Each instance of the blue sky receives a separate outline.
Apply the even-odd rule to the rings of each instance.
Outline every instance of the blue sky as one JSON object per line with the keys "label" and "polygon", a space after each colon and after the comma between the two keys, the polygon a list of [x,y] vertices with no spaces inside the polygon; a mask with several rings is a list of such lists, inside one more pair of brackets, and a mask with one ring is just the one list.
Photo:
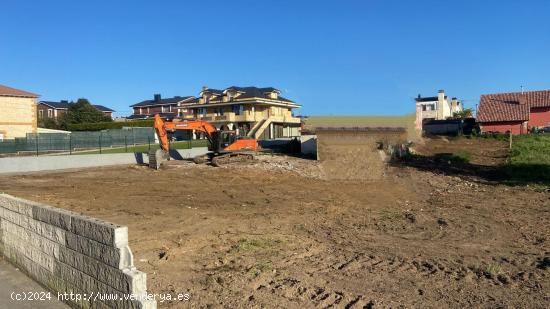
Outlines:
{"label": "blue sky", "polygon": [[94,103],[112,107],[121,115],[130,114],[129,105],[161,93],[164,97],[178,95],[197,95],[204,84],[216,89],[230,86],[273,86],[282,90],[283,94],[304,106],[297,114],[314,115],[333,115],[368,114],[387,115],[414,112],[413,98],[418,94],[435,95],[438,89],[445,89],[448,95],[465,99],[465,105],[474,107],[482,93],[519,91],[521,84],[528,90],[550,89],[550,1],[394,1],[390,0],[368,1],[73,1],[46,1],[0,0],[3,13],[0,22],[0,84],[39,93],[44,101],[87,97]]}

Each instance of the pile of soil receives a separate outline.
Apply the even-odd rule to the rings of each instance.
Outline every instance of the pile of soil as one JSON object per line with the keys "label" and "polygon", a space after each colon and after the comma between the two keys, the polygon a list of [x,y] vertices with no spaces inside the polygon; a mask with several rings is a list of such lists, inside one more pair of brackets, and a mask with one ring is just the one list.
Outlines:
{"label": "pile of soil", "polygon": [[318,144],[318,159],[320,160],[326,179],[333,180],[357,180],[364,181],[379,180],[383,178],[386,173],[387,166],[385,160],[385,156],[383,151],[379,149],[385,144],[396,144],[404,141],[406,134],[403,132],[395,132],[349,131],[322,131],[316,132]]}

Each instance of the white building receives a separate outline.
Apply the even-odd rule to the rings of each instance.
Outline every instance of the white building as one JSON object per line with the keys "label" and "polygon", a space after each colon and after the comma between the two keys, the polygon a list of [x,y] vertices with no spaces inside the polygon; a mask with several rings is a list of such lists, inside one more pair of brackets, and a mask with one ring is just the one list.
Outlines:
{"label": "white building", "polygon": [[462,103],[454,97],[449,101],[447,96],[445,94],[444,90],[439,90],[438,95],[433,97],[423,97],[419,94],[415,100],[416,102],[416,128],[421,130],[424,122],[431,120],[444,120],[453,116],[455,112],[463,111]]}

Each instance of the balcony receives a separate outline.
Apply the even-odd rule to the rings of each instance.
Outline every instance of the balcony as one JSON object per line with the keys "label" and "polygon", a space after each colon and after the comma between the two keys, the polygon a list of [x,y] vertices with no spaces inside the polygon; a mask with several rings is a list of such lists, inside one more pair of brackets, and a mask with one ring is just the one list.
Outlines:
{"label": "balcony", "polygon": [[207,121],[212,122],[257,122],[263,119],[270,118],[274,122],[297,123],[301,122],[301,118],[294,117],[290,114],[280,115],[274,115],[271,113],[266,113],[256,112],[255,114],[249,111],[245,111],[243,114],[237,115],[232,112],[227,112],[222,115],[208,114],[202,117],[196,117],[193,115],[185,115],[182,119],[188,120],[195,119]]}

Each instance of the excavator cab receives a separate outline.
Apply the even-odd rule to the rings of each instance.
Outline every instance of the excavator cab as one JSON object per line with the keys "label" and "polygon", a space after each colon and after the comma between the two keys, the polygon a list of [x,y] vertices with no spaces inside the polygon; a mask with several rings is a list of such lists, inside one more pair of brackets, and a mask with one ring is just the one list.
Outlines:
{"label": "excavator cab", "polygon": [[216,131],[211,134],[211,143],[209,143],[209,150],[214,152],[217,153],[221,153],[225,149],[231,145],[237,140],[237,136],[235,131]]}

